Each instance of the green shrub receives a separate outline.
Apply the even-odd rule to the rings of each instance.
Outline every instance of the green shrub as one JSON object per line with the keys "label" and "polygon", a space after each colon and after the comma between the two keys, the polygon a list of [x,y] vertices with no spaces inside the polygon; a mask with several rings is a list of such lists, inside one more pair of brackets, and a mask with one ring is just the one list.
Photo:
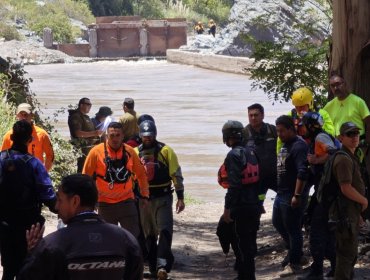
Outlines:
{"label": "green shrub", "polygon": [[139,0],[141,1],[134,2],[133,5],[134,10],[134,14],[138,15],[144,18],[151,19],[159,19],[164,17],[164,13],[163,12],[165,9],[165,5],[159,0]]}
{"label": "green shrub", "polygon": [[21,40],[21,35],[20,35],[15,27],[7,24],[3,22],[0,22],[0,38],[5,38],[6,41],[15,40]]}
{"label": "green shrub", "polygon": [[230,11],[231,8],[233,4],[233,1],[225,0],[183,0],[186,5],[190,7],[193,11],[199,14],[204,15],[210,19],[211,19],[215,20],[216,24],[221,25],[225,24],[227,21]]}
{"label": "green shrub", "polygon": [[44,28],[49,27],[53,32],[53,40],[60,43],[70,43],[73,41],[72,26],[68,17],[60,12],[56,14],[45,14],[44,16],[40,16],[35,18],[30,22],[30,26],[32,30],[36,32],[40,36],[42,36]]}

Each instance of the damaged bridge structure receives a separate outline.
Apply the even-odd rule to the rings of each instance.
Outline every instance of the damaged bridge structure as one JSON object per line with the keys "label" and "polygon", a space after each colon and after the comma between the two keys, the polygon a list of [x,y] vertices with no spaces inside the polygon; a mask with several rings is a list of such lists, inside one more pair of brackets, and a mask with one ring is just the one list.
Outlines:
{"label": "damaged bridge structure", "polygon": [[88,26],[88,44],[53,44],[52,30],[48,28],[44,28],[44,45],[45,47],[59,50],[71,56],[99,58],[133,57],[146,56],[166,56],[166,49],[177,49],[181,46],[187,44],[187,24],[185,19],[181,18],[154,20],[147,20],[137,16],[121,16],[117,17],[96,17],[96,23]]}

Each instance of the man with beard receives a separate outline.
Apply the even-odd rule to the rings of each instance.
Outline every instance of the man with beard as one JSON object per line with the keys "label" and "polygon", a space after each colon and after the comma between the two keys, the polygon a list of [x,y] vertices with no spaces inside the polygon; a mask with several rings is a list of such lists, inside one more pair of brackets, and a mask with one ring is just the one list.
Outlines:
{"label": "man with beard", "polygon": [[[134,149],[145,166],[149,187],[149,202],[148,207],[141,209],[140,216],[148,250],[149,272],[148,277],[157,276],[158,280],[163,280],[167,279],[167,274],[171,271],[174,259],[171,249],[173,230],[173,216],[172,212],[173,198],[172,192],[175,190],[177,197],[176,210],[177,214],[184,210],[185,206],[184,201],[184,189],[182,172],[175,152],[167,145],[156,140],[157,132],[155,123],[149,120],[144,120],[139,127],[139,134],[142,140],[142,144]],[[174,185],[174,189],[172,187],[172,182]]]}

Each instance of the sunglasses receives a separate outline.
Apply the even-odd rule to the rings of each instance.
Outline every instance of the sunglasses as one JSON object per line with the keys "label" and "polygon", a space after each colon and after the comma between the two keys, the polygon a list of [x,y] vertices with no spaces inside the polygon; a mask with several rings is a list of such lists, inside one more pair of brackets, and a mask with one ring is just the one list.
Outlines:
{"label": "sunglasses", "polygon": [[344,134],[347,135],[345,136],[352,138],[357,136],[361,133],[358,131],[351,131]]}

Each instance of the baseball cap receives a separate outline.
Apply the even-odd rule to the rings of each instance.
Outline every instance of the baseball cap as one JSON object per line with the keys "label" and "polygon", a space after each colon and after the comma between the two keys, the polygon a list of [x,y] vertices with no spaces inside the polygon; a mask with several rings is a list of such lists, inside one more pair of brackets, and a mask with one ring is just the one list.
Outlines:
{"label": "baseball cap", "polygon": [[16,114],[18,114],[23,111],[24,112],[26,112],[28,114],[32,113],[32,108],[30,104],[26,103],[22,103],[18,105],[16,112]]}
{"label": "baseball cap", "polygon": [[352,122],[346,122],[342,124],[340,128],[340,134],[343,135],[349,132],[354,131],[360,131],[360,129],[357,125]]}
{"label": "baseball cap", "polygon": [[128,97],[129,98],[125,98],[124,100],[124,104],[134,104],[134,100],[133,99]]}

